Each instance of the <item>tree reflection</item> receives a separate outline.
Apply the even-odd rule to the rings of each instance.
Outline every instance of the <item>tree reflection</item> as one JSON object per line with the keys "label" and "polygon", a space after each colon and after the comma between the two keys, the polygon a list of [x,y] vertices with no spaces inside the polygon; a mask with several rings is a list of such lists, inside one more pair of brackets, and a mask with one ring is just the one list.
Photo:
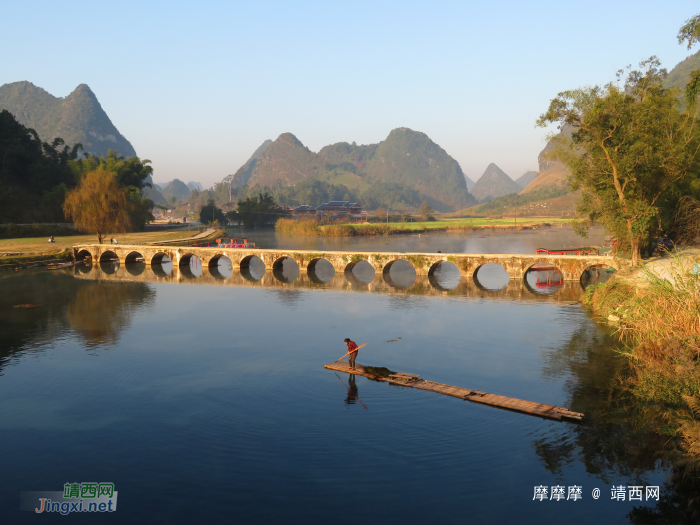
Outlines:
{"label": "tree reflection", "polygon": [[629,360],[620,354],[621,345],[613,336],[587,321],[571,334],[569,339],[546,355],[543,373],[546,377],[566,377],[566,390],[569,394],[569,409],[586,414],[581,424],[566,424],[555,428],[549,436],[533,441],[533,447],[545,468],[554,474],[561,475],[563,465],[576,461],[583,463],[588,473],[609,484],[626,477],[634,485],[649,485],[645,478],[660,467],[671,468],[672,476],[666,487],[665,494],[655,508],[637,508],[627,516],[635,524],[670,523],[698,523],[686,520],[692,515],[697,516],[697,510],[690,509],[691,495],[697,494],[697,478],[681,475],[681,466],[674,463],[675,438],[668,436],[668,418],[659,407],[642,403],[628,390],[626,381],[632,372]]}
{"label": "tree reflection", "polygon": [[[105,342],[112,343],[118,340],[120,332],[128,326],[136,309],[151,303],[156,293],[146,284],[138,282],[112,282],[78,279],[64,272],[49,272],[45,271],[1,275],[0,283],[3,292],[0,296],[0,372],[14,358],[23,353],[36,351],[46,344],[58,339],[66,332],[72,329],[90,346]],[[41,304],[41,308],[17,309],[12,306],[23,303]]]}
{"label": "tree reflection", "polygon": [[142,306],[153,302],[155,292],[142,283],[121,283],[96,281],[92,287],[80,289],[76,294],[74,302],[68,307],[67,318],[71,328],[81,336],[89,347],[105,344],[113,344],[117,342],[122,331],[130,325],[133,314]]}

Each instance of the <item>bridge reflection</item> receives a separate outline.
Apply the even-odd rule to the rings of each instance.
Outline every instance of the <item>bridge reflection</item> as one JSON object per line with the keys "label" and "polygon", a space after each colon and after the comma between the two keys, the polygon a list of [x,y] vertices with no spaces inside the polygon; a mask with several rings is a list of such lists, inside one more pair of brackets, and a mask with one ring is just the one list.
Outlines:
{"label": "bridge reflection", "polygon": [[449,287],[436,275],[411,275],[408,280],[402,275],[394,276],[389,272],[377,275],[368,283],[351,271],[337,272],[333,275],[316,275],[315,271],[303,272],[290,272],[280,268],[270,271],[261,271],[256,268],[244,268],[232,271],[230,267],[200,267],[194,271],[189,266],[155,265],[150,266],[134,263],[121,266],[116,262],[109,268],[104,263],[96,265],[79,265],[67,271],[72,271],[76,278],[94,280],[144,282],[282,289],[314,289],[334,291],[476,298],[559,303],[579,301],[584,290],[579,282],[563,281],[562,285],[542,291],[533,286],[526,280],[512,279],[501,289],[488,288],[478,280],[461,276],[455,286],[448,279]]}

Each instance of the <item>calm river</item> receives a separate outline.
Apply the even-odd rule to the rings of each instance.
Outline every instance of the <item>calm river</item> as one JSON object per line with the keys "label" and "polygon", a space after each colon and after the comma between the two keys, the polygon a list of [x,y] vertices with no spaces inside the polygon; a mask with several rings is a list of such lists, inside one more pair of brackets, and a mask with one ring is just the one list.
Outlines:
{"label": "calm river", "polygon": [[[615,341],[576,304],[583,290],[577,281],[549,287],[528,274],[527,282],[510,282],[499,267],[482,271],[476,283],[446,269],[430,279],[397,267],[388,280],[361,269],[356,276],[334,275],[320,267],[316,276],[287,267],[276,275],[254,266],[242,273],[223,264],[215,271],[200,268],[194,260],[191,268],[101,265],[58,271],[0,273],[0,516],[3,523],[127,523],[131,524],[256,523],[628,523],[627,513],[646,503],[646,486],[663,486],[668,471],[656,456],[664,440],[635,430],[634,420],[615,404],[613,382],[626,364],[614,351]],[[311,240],[278,237],[273,232],[248,235],[260,247],[281,247],[372,250],[411,251],[530,253],[537,247],[557,248],[582,244],[569,229],[555,229],[532,232]],[[344,337],[369,344],[359,352],[358,362],[422,375],[426,379],[569,408],[587,415],[582,423],[556,422],[358,377],[354,386],[345,375],[322,368],[345,353]],[[68,517],[19,511],[20,491],[63,491],[65,483],[112,482],[119,495],[117,511],[96,516],[87,512]],[[613,487],[642,486],[642,501],[611,499]],[[563,487],[564,499],[548,499],[552,487]],[[533,499],[538,486],[549,489],[546,500]],[[581,499],[568,498],[569,488],[581,487]],[[43,305],[35,308],[12,308],[25,302]]]}

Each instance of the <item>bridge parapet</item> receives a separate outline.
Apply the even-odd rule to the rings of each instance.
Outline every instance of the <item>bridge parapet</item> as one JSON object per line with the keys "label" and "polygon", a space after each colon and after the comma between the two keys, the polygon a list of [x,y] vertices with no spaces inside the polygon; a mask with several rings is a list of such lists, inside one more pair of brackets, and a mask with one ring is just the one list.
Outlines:
{"label": "bridge parapet", "polygon": [[215,266],[221,257],[227,257],[235,268],[246,268],[254,257],[258,257],[268,270],[278,269],[286,258],[293,259],[302,271],[311,271],[319,260],[326,259],[338,273],[350,270],[361,261],[365,261],[373,267],[375,272],[388,273],[392,265],[402,259],[412,265],[418,275],[431,275],[441,263],[453,263],[465,277],[473,278],[484,264],[493,263],[501,265],[512,279],[523,279],[528,270],[536,265],[557,268],[566,280],[579,280],[585,271],[592,267],[604,266],[619,269],[629,266],[630,262],[608,256],[504,254],[424,253],[320,251],[205,247],[191,247],[136,245],[110,245],[89,244],[76,246],[73,250],[76,258],[81,259],[87,254],[95,261],[117,259],[124,265],[142,256],[146,264],[157,264],[166,256],[177,266],[188,265],[191,257],[198,257],[204,266]]}

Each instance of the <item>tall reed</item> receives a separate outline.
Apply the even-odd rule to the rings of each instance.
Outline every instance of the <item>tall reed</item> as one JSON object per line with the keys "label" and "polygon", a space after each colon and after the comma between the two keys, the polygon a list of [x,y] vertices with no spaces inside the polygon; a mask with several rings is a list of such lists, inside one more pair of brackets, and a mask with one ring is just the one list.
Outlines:
{"label": "tall reed", "polygon": [[634,395],[642,401],[661,408],[670,424],[669,433],[683,438],[684,466],[687,471],[700,472],[700,424],[697,420],[700,416],[700,275],[692,271],[700,260],[676,254],[663,276],[646,268],[642,270],[642,282],[638,285],[616,278],[609,282],[595,287],[587,293],[586,300],[597,315],[617,323],[616,331],[620,338],[630,344],[631,349],[627,354],[634,373],[628,385]]}

